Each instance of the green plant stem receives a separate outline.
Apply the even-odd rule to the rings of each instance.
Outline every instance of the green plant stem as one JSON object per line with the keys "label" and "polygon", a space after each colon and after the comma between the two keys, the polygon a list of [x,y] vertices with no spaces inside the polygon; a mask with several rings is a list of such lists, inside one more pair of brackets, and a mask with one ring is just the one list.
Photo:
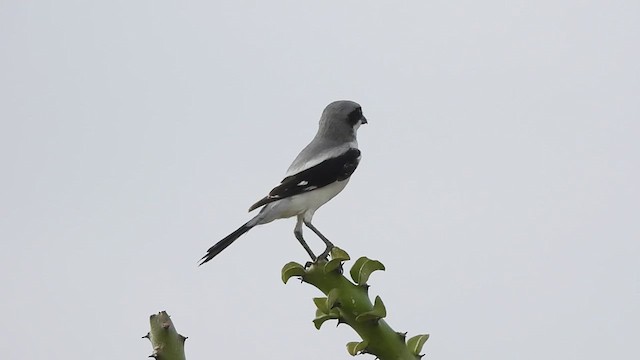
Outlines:
{"label": "green plant stem", "polygon": [[340,314],[339,322],[346,323],[356,331],[367,344],[364,352],[373,354],[382,360],[415,360],[419,358],[409,350],[405,343],[405,335],[394,331],[383,319],[357,320],[358,315],[372,311],[374,307],[368,295],[368,285],[357,285],[348,280],[340,271],[325,272],[324,262],[311,265],[302,277],[302,280],[316,287],[326,295],[335,288],[338,292],[337,308]]}
{"label": "green plant stem", "polygon": [[153,353],[149,356],[159,360],[185,360],[184,344],[186,339],[186,337],[178,333],[174,325],[169,316],[164,310],[158,313],[150,316],[150,332],[143,338],[148,338],[151,342],[153,349]]}

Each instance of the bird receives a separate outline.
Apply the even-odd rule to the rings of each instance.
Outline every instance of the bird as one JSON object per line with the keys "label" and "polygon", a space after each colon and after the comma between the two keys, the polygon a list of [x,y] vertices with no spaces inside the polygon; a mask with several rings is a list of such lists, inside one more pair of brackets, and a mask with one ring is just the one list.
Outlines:
{"label": "bird", "polygon": [[[361,152],[358,147],[357,132],[360,126],[368,123],[359,104],[349,100],[338,100],[326,106],[321,115],[316,135],[311,141],[297,156],[286,171],[284,179],[265,196],[250,207],[249,212],[261,208],[257,215],[208,249],[206,254],[199,260],[199,266],[211,260],[240,237],[256,226],[266,224],[278,219],[297,217],[293,234],[314,262],[320,259],[326,259],[334,245],[311,223],[316,210],[333,198],[345,188],[361,159]],[[315,233],[326,245],[325,251],[318,256],[314,254],[303,237],[303,225]]]}

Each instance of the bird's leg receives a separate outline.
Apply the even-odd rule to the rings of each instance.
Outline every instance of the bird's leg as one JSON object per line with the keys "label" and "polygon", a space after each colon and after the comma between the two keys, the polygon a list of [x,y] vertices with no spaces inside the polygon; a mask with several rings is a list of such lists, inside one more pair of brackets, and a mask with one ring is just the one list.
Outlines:
{"label": "bird's leg", "polygon": [[319,256],[318,255],[318,259],[326,259],[328,256],[330,252],[334,247],[333,243],[326,238],[316,227],[312,225],[310,221],[304,221],[304,224],[310,229],[319,237],[321,238],[324,243],[325,243],[326,247],[325,251]]}
{"label": "bird's leg", "polygon": [[296,237],[300,243],[304,248],[307,252],[313,261],[316,261],[316,257],[304,239],[302,235],[302,232],[298,232],[294,231],[294,233]]}
{"label": "bird's leg", "polygon": [[296,238],[307,252],[311,258],[314,262],[316,261],[316,257],[304,239],[302,233],[302,218],[298,216],[298,221],[294,229],[294,234]]}

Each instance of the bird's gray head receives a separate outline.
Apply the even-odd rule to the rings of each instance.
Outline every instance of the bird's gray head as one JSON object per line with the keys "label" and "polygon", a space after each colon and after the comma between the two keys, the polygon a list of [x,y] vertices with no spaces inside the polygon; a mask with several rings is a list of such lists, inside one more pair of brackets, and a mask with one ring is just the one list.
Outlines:
{"label": "bird's gray head", "polygon": [[357,131],[361,124],[366,124],[367,120],[364,116],[360,105],[352,101],[346,100],[341,100],[330,103],[324,110],[320,119],[318,132],[317,136],[322,136],[337,141],[348,141],[355,140]]}

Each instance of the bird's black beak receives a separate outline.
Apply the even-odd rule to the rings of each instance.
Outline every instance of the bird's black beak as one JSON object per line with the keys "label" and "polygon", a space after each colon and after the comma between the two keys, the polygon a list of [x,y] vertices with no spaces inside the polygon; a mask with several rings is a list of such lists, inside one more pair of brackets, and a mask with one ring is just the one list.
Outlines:
{"label": "bird's black beak", "polygon": [[367,120],[363,115],[361,119],[361,124],[368,124],[368,121]]}

